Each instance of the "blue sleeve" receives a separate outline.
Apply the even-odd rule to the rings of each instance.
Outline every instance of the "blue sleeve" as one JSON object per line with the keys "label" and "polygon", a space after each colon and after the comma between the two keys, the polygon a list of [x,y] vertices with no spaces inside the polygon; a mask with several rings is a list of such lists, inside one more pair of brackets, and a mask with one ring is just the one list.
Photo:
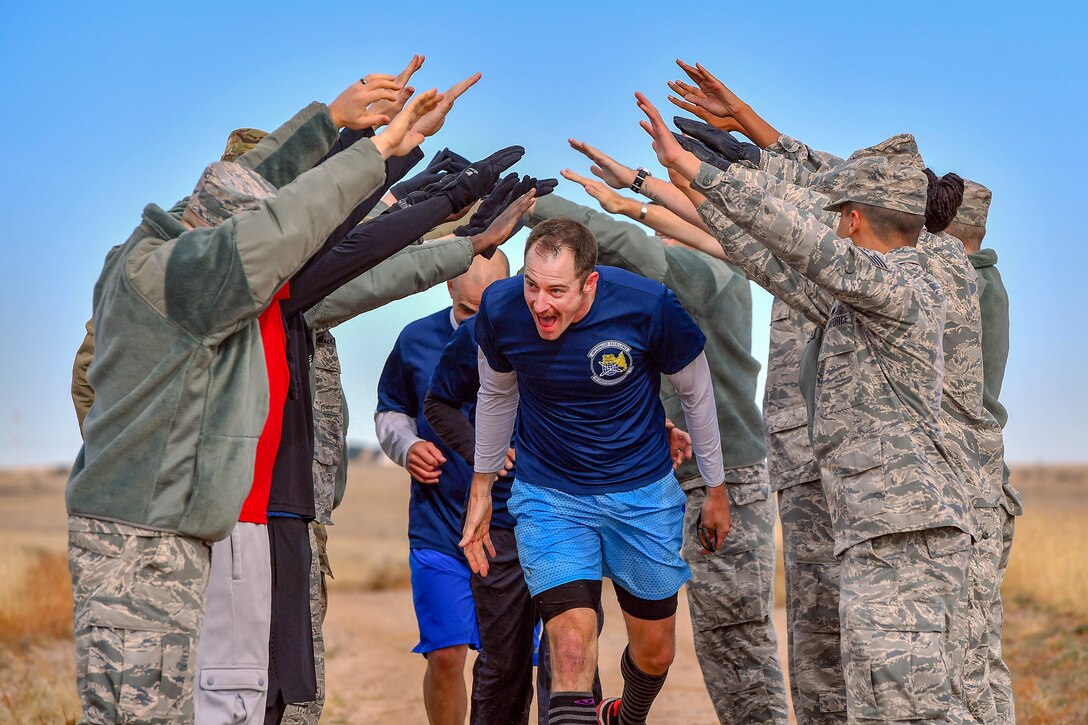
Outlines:
{"label": "blue sleeve", "polygon": [[653,350],[660,373],[670,375],[680,371],[692,362],[703,350],[706,338],[695,322],[682,306],[673,292],[665,287],[660,298],[651,324],[649,349]]}
{"label": "blue sleeve", "polygon": [[387,360],[379,379],[377,395],[378,399],[377,413],[390,411],[402,413],[414,418],[418,416],[420,405],[410,369],[405,363],[402,349],[404,341],[402,335],[397,341]]}
{"label": "blue sleeve", "polygon": [[507,359],[496,347],[495,334],[489,315],[489,302],[493,304],[494,298],[487,290],[484,294],[479,309],[475,318],[475,335],[477,344],[487,360],[492,369],[498,372],[510,372],[514,369]]}
{"label": "blue sleeve", "polygon": [[477,359],[477,348],[472,329],[474,325],[467,321],[459,326],[443,352],[430,382],[429,391],[434,395],[458,407],[475,402],[480,385]]}

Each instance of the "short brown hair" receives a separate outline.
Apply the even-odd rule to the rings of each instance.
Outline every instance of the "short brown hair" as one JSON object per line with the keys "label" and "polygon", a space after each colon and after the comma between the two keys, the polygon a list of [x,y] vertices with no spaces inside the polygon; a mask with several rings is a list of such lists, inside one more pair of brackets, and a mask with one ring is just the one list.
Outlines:
{"label": "short brown hair", "polygon": [[845,215],[852,207],[864,214],[874,233],[888,241],[911,246],[915,246],[925,223],[925,216],[892,209],[878,207],[858,202],[846,202],[839,211]]}
{"label": "short brown hair", "polygon": [[535,227],[526,241],[525,255],[536,245],[540,254],[553,258],[558,257],[563,249],[570,249],[574,255],[575,272],[578,279],[584,281],[593,270],[597,262],[598,254],[598,247],[595,239],[588,228],[575,220],[564,218],[555,218],[544,221]]}

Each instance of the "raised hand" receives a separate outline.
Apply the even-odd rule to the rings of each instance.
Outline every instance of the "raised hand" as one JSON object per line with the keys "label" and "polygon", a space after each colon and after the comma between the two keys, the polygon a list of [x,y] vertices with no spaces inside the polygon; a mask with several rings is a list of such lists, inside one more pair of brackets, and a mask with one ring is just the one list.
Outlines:
{"label": "raised hand", "polygon": [[747,105],[723,83],[700,64],[692,66],[678,59],[677,64],[699,88],[700,95],[693,94],[689,99],[685,94],[685,99],[720,117],[725,118],[731,117],[735,119],[747,109]]}
{"label": "raised hand", "polygon": [[617,189],[629,188],[636,178],[636,170],[622,165],[604,153],[582,141],[571,138],[568,142],[572,148],[588,157],[594,164],[590,169],[591,173],[605,181],[610,186]]}
{"label": "raised hand", "polygon": [[682,147],[696,156],[702,162],[711,164],[723,170],[727,170],[730,164],[728,160],[724,158],[707,147],[704,143],[697,139],[674,132],[673,136]]}
{"label": "raised hand", "polygon": [[737,140],[731,133],[720,130],[710,125],[682,117],[676,116],[673,121],[677,128],[685,134],[701,142],[711,151],[721,157],[729,163],[745,160],[758,164],[761,158],[762,151],[753,144]]}
{"label": "raised hand", "polygon": [[[508,204],[490,223],[482,232],[472,235],[471,239],[474,252],[489,258],[493,255],[495,250],[515,233],[521,218],[533,205],[537,192],[535,188],[531,188]],[[503,475],[513,464],[512,448],[508,453],[506,467],[499,474]]]}
{"label": "raised hand", "polygon": [[482,78],[482,74],[478,72],[452,86],[443,95],[443,99],[434,111],[421,119],[416,130],[428,137],[432,136],[440,130],[444,124],[446,116],[458,98],[469,88]]}
{"label": "raised hand", "polygon": [[435,155],[426,168],[419,174],[391,186],[389,192],[396,200],[404,200],[411,194],[422,190],[434,183],[441,181],[446,174],[459,172],[469,165],[469,161],[448,149],[444,149]]}
{"label": "raised hand", "polygon": [[371,113],[383,115],[392,118],[401,111],[408,100],[414,92],[414,88],[408,84],[412,76],[423,64],[426,58],[422,55],[414,54],[406,68],[395,77],[395,81],[401,85],[401,90],[393,101],[383,100],[375,102],[369,109]]}
{"label": "raised hand", "polygon": [[699,99],[706,103],[706,97],[698,87],[679,81],[669,81],[668,85],[678,96],[668,95],[667,99],[676,106],[715,127],[725,131],[747,133],[739,121],[731,116],[722,117],[710,112],[703,105],[697,105],[692,101]]}
{"label": "raised hand", "polygon": [[424,135],[415,129],[415,125],[427,114],[433,111],[442,99],[435,88],[421,94],[414,99],[379,133],[372,140],[384,159],[407,154],[424,140]]}
{"label": "raised hand", "polygon": [[581,176],[569,169],[564,169],[560,174],[565,178],[582,186],[588,194],[598,201],[602,209],[610,213],[626,213],[626,209],[631,205],[638,204],[635,200],[624,197],[614,191],[602,182]]}
{"label": "raised hand", "polygon": [[371,74],[353,83],[327,106],[333,122],[338,128],[346,127],[353,130],[359,130],[389,123],[391,116],[383,113],[376,112],[369,107],[382,101],[395,102],[404,87],[393,76],[384,74]]}
{"label": "raised hand", "polygon": [[656,107],[641,93],[635,92],[638,107],[646,114],[648,120],[640,121],[640,125],[653,139],[652,146],[661,164],[667,168],[674,168],[690,180],[697,174],[700,162],[691,152],[687,151],[681,146],[665,123]]}
{"label": "raised hand", "polygon": [[[724,131],[739,131],[749,138],[761,148],[767,148],[779,138],[779,132],[710,72],[698,63],[694,67],[677,59],[678,65],[698,87],[698,92],[691,86],[680,81],[676,81],[669,84],[671,88],[682,96],[688,102],[700,108],[721,120],[717,121],[702,114],[696,113],[703,120]],[[684,105],[676,104],[688,110]]]}
{"label": "raised hand", "polygon": [[458,211],[469,206],[477,200],[492,192],[496,185],[501,174],[523,157],[525,150],[520,146],[512,146],[500,150],[482,160],[472,163],[459,174],[450,174],[442,191],[450,197],[454,210]]}

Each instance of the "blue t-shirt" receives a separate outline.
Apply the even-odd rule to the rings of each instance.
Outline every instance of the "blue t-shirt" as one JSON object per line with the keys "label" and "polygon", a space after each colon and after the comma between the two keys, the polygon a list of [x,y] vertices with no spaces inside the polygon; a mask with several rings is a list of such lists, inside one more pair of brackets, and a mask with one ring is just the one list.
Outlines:
{"label": "blue t-shirt", "polygon": [[[469,420],[474,423],[475,406],[480,383],[478,361],[478,349],[474,334],[475,316],[461,323],[443,352],[430,383],[430,391],[436,396],[446,401],[463,406],[469,406]],[[491,524],[497,528],[514,529],[515,522],[507,507],[507,502],[510,497],[513,474],[513,470],[506,476],[498,477],[492,489],[493,506]]]}
{"label": "blue t-shirt", "polygon": [[416,420],[417,436],[436,445],[446,459],[440,470],[439,484],[425,484],[412,479],[409,509],[409,540],[411,548],[437,550],[459,558],[463,555],[458,545],[462,535],[462,515],[472,477],[472,470],[463,459],[446,446],[428,424],[424,415],[424,402],[432,374],[455,329],[451,321],[451,307],[408,324],[401,332],[387,360],[378,384],[378,412],[393,411],[408,415]]}
{"label": "blue t-shirt", "polygon": [[678,373],[701,353],[706,338],[665,285],[617,268],[600,266],[595,300],[585,318],[569,326],[556,341],[541,339],[523,295],[523,275],[494,283],[485,292],[475,322],[475,336],[491,367],[498,372],[516,372],[520,398],[516,428],[518,480],[575,494],[598,494],[633,490],[660,480],[671,470],[664,412],[659,399],[660,375]]}

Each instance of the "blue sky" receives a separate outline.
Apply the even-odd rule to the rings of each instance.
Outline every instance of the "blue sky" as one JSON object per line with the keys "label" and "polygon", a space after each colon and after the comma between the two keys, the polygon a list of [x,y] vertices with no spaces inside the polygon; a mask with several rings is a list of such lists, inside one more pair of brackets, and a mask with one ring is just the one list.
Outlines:
{"label": "blue sky", "polygon": [[[782,131],[841,155],[899,132],[913,132],[930,167],[982,181],[995,192],[986,243],[996,249],[1012,302],[1012,349],[1002,398],[1012,415],[1005,435],[1008,458],[1013,461],[1088,461],[1083,320],[1086,298],[1084,242],[1088,70],[1081,33],[1088,15],[1080,4],[1064,3],[1061,10],[978,2],[750,4],[600,3],[354,3],[340,7],[278,3],[50,3],[7,5],[0,28],[0,153],[9,171],[0,178],[4,267],[0,411],[0,465],[69,462],[81,442],[69,396],[71,361],[90,310],[92,288],[107,249],[128,236],[146,202],[169,204],[188,193],[204,165],[219,156],[227,132],[240,125],[272,129],[311,100],[329,101],[352,80],[368,72],[397,72],[415,51],[428,58],[414,85],[442,89],[479,69],[485,78],[459,102],[442,132],[423,147],[429,154],[446,145],[473,159],[515,142],[528,148],[518,170],[553,177],[566,166],[584,173],[589,164],[566,145],[567,136],[584,139],[631,165],[652,165],[653,157],[631,94],[639,89],[664,108],[667,80],[678,77],[674,57],[703,62]],[[401,326],[448,303],[443,287],[348,322],[338,333],[352,421],[349,438],[372,441],[376,378]],[[765,360],[769,298],[757,291],[754,342],[756,355]],[[557,191],[584,204],[594,202],[565,180]],[[506,246],[515,261],[521,256],[521,236]]]}

